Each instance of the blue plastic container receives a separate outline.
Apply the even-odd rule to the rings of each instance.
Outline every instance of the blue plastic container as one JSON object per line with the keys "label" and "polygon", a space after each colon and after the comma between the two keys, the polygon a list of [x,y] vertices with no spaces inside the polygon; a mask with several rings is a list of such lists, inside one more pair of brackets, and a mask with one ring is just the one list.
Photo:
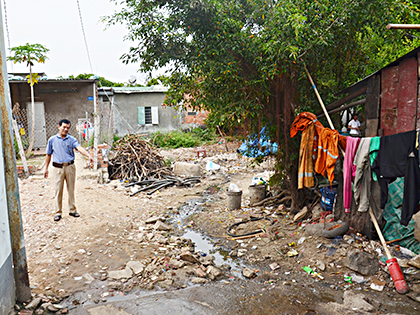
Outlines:
{"label": "blue plastic container", "polygon": [[339,187],[335,185],[333,186],[328,186],[320,188],[321,194],[322,195],[321,200],[321,206],[325,211],[329,211],[329,212],[333,211],[334,202],[337,194],[338,188]]}

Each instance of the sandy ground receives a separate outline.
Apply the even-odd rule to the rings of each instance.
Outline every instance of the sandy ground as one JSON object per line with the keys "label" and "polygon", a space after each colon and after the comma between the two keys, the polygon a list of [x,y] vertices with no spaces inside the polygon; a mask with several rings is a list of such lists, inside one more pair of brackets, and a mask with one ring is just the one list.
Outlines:
{"label": "sandy ground", "polygon": [[[125,269],[126,262],[150,260],[162,255],[162,245],[155,241],[138,243],[138,237],[145,225],[145,220],[153,216],[165,216],[171,224],[173,235],[182,235],[185,227],[202,233],[224,248],[230,256],[243,256],[236,259],[251,265],[257,270],[259,283],[274,285],[283,291],[283,286],[292,286],[297,293],[300,286],[306,290],[306,300],[311,303],[310,290],[322,292],[322,302],[342,302],[343,291],[354,290],[365,293],[376,309],[377,315],[392,312],[403,314],[414,314],[419,307],[415,294],[411,299],[397,294],[387,273],[383,270],[370,277],[364,277],[367,281],[361,284],[349,284],[343,278],[353,272],[343,266],[343,259],[351,248],[370,248],[373,252],[379,243],[357,242],[351,245],[344,243],[335,246],[337,250],[333,255],[327,255],[328,250],[335,245],[321,237],[307,237],[301,225],[294,224],[287,210],[280,211],[275,207],[249,207],[249,186],[254,175],[265,176],[272,168],[275,161],[268,161],[258,166],[252,165],[251,160],[238,157],[235,153],[239,143],[229,143],[228,153],[224,144],[206,147],[207,157],[223,167],[218,172],[205,172],[205,160],[197,159],[197,148],[161,151],[162,155],[174,162],[179,161],[199,162],[203,169],[202,183],[190,188],[171,187],[147,196],[144,192],[130,198],[130,190],[124,188],[124,183],[113,182],[103,185],[97,183],[97,173],[83,168],[84,158],[79,155],[77,161],[76,202],[81,218],[68,217],[67,194],[64,194],[63,218],[58,222],[54,222],[53,189],[51,179],[45,179],[39,174],[19,181],[20,195],[31,287],[34,293],[53,296],[60,299],[87,290],[101,290],[105,285],[98,282],[104,271]],[[227,235],[227,228],[232,224],[253,216],[259,217],[264,215],[276,219],[276,229],[261,236],[236,241]],[[203,211],[191,214],[180,229],[169,219],[177,214],[179,207],[192,199],[202,198],[204,191],[215,197],[202,205]],[[235,183],[243,192],[241,209],[231,210],[226,209],[226,191],[230,183]],[[372,291],[369,286],[375,279],[387,283],[383,292]],[[263,220],[242,227],[243,232],[259,228],[268,228]],[[310,266],[323,277],[310,276],[301,269],[305,266]],[[170,290],[185,288],[188,281],[164,288]],[[412,284],[420,283],[419,273],[409,276]],[[92,275],[96,282],[90,283],[86,282],[85,274]],[[130,289],[137,286],[144,288],[137,280],[130,283]],[[294,248],[300,255],[288,256]],[[158,289],[152,285],[146,289]],[[305,223],[312,223],[310,217]]]}

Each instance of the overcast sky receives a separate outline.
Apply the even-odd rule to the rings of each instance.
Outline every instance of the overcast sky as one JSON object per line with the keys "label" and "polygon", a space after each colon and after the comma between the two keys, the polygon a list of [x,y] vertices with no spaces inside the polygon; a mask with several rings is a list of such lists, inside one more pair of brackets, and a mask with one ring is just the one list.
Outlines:
{"label": "overcast sky", "polygon": [[[1,0],[1,4],[3,16],[3,24],[6,48],[9,48],[6,26],[6,17],[11,47],[19,46],[28,43],[32,44],[37,43],[44,45],[49,49],[48,59],[45,64],[36,64],[33,72],[44,72],[51,78],[62,76],[77,75],[81,73],[91,73],[79,16],[77,0]],[[137,82],[141,84],[145,83],[146,75],[137,72],[138,64],[124,65],[119,59],[122,54],[129,51],[130,43],[122,40],[127,31],[120,25],[113,26],[105,31],[105,24],[99,21],[102,16],[111,14],[119,8],[108,0],[79,0],[80,7],[94,74],[115,82],[127,82],[130,76],[136,76]],[[26,65],[12,64],[7,62],[8,72],[28,72]]]}

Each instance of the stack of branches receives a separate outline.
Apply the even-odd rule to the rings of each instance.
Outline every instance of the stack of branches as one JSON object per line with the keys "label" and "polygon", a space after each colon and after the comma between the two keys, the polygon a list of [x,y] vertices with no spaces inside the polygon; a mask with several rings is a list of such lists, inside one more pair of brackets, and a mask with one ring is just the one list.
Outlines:
{"label": "stack of branches", "polygon": [[135,178],[139,181],[153,179],[162,179],[164,175],[167,176],[173,175],[171,169],[165,165],[164,159],[155,148],[152,147],[147,140],[143,139],[141,135],[131,135],[129,134],[115,142],[114,147],[115,157],[110,160],[108,170],[110,179],[126,179],[131,180]]}
{"label": "stack of branches", "polygon": [[200,177],[193,177],[183,178],[183,179],[175,177],[164,175],[164,179],[159,180],[157,179],[152,179],[139,181],[128,184],[126,187],[131,187],[137,185],[141,187],[141,188],[131,194],[130,196],[134,196],[140,192],[150,190],[146,195],[150,195],[158,190],[163,188],[175,185],[179,187],[183,186],[187,186],[191,187],[195,184],[200,182]]}

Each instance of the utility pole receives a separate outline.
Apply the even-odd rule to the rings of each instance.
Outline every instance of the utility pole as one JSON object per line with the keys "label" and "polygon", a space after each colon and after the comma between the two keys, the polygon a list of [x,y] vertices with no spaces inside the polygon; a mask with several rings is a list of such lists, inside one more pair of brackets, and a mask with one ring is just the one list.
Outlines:
{"label": "utility pole", "polygon": [[94,160],[94,164],[93,169],[96,171],[98,167],[98,141],[100,127],[99,129],[100,120],[100,117],[98,116],[97,107],[97,85],[96,80],[93,84],[93,91],[94,111]]}
{"label": "utility pole", "polygon": [[8,80],[6,64],[6,58],[2,14],[0,9],[0,60],[1,64],[0,85],[1,132],[2,147],[4,160],[4,168],[5,180],[9,225],[12,244],[13,266],[16,295],[16,299],[20,302],[24,302],[31,298],[31,292],[29,282],[26,254],[21,213],[17,173],[16,166],[16,159],[14,149],[12,119],[12,115],[8,92]]}

